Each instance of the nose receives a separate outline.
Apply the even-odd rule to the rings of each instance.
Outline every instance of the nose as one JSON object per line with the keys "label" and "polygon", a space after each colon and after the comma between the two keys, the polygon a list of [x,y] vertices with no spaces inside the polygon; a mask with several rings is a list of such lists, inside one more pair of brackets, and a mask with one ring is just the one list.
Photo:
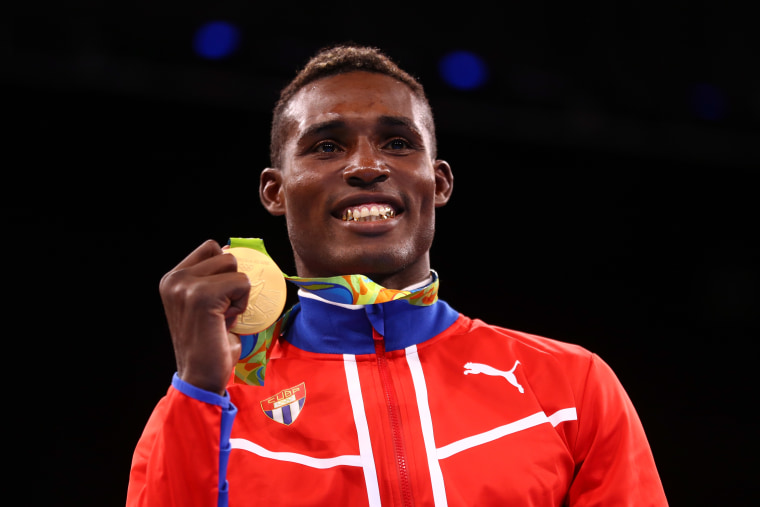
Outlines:
{"label": "nose", "polygon": [[386,165],[379,159],[375,155],[369,143],[360,143],[354,155],[349,161],[343,172],[344,179],[350,186],[370,186],[376,183],[382,182],[388,179],[390,175],[390,171]]}
{"label": "nose", "polygon": [[347,167],[344,171],[344,179],[350,186],[369,186],[373,184],[382,182],[388,179],[389,175],[389,170],[382,168],[377,164],[372,165],[354,165]]}

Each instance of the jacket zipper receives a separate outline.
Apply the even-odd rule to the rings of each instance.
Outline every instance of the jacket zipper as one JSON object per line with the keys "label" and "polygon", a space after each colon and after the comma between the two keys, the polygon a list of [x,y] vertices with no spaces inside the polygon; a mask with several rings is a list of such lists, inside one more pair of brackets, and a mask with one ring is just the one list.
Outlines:
{"label": "jacket zipper", "polygon": [[410,476],[408,468],[407,457],[399,415],[400,411],[385,351],[384,337],[373,329],[373,336],[380,379],[389,419],[394,450],[396,466],[400,483],[401,494],[404,506],[414,506],[413,501]]}

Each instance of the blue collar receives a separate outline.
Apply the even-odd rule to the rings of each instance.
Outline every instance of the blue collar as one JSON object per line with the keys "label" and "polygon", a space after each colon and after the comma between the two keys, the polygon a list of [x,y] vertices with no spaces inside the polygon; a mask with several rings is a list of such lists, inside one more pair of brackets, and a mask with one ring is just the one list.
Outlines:
{"label": "blue collar", "polygon": [[441,333],[455,322],[460,315],[443,301],[439,300],[429,306],[419,306],[411,304],[405,300],[398,300],[366,305],[354,305],[336,304],[307,293],[299,292],[299,302],[292,308],[283,337],[294,346],[310,352],[344,354],[366,354],[375,352],[375,341],[373,337],[373,329],[384,338],[386,351],[400,350],[414,344],[418,344]]}

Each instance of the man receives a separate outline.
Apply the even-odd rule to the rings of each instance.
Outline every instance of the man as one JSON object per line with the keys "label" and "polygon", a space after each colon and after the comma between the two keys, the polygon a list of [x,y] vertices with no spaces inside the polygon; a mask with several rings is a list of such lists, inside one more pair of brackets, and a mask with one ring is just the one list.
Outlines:
{"label": "man", "polygon": [[134,452],[127,505],[542,505],[667,505],[647,440],[633,406],[612,371],[600,358],[581,347],[494,326],[461,315],[437,297],[438,275],[431,269],[429,255],[435,229],[435,209],[448,203],[454,181],[449,165],[437,157],[432,113],[421,85],[376,49],[341,45],[318,53],[283,91],[273,114],[270,167],[260,177],[260,200],[271,214],[285,216],[298,276],[287,278],[299,286],[299,303],[276,324],[252,337],[229,332],[238,315],[245,310],[253,281],[237,270],[236,259],[212,240],[201,245],[161,280],[160,288],[177,360],[177,371],[168,392],[155,409]]}

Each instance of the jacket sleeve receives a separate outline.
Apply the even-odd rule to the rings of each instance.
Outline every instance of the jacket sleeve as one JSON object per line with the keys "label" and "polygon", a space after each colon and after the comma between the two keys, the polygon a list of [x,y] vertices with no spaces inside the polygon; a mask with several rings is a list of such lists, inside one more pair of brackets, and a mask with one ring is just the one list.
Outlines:
{"label": "jacket sleeve", "polygon": [[207,507],[227,505],[227,491],[226,470],[230,449],[229,437],[233,421],[237,411],[226,393],[222,396],[200,389],[182,381],[175,372],[172,384],[167,393],[159,402],[150,417],[134,451],[127,494],[127,507],[180,507]]}
{"label": "jacket sleeve", "polygon": [[576,464],[575,476],[568,495],[568,505],[575,507],[602,506],[668,506],[667,501],[648,441],[638,415],[629,397],[611,368],[597,355],[592,354],[591,361],[578,408],[578,434],[574,452]]}

